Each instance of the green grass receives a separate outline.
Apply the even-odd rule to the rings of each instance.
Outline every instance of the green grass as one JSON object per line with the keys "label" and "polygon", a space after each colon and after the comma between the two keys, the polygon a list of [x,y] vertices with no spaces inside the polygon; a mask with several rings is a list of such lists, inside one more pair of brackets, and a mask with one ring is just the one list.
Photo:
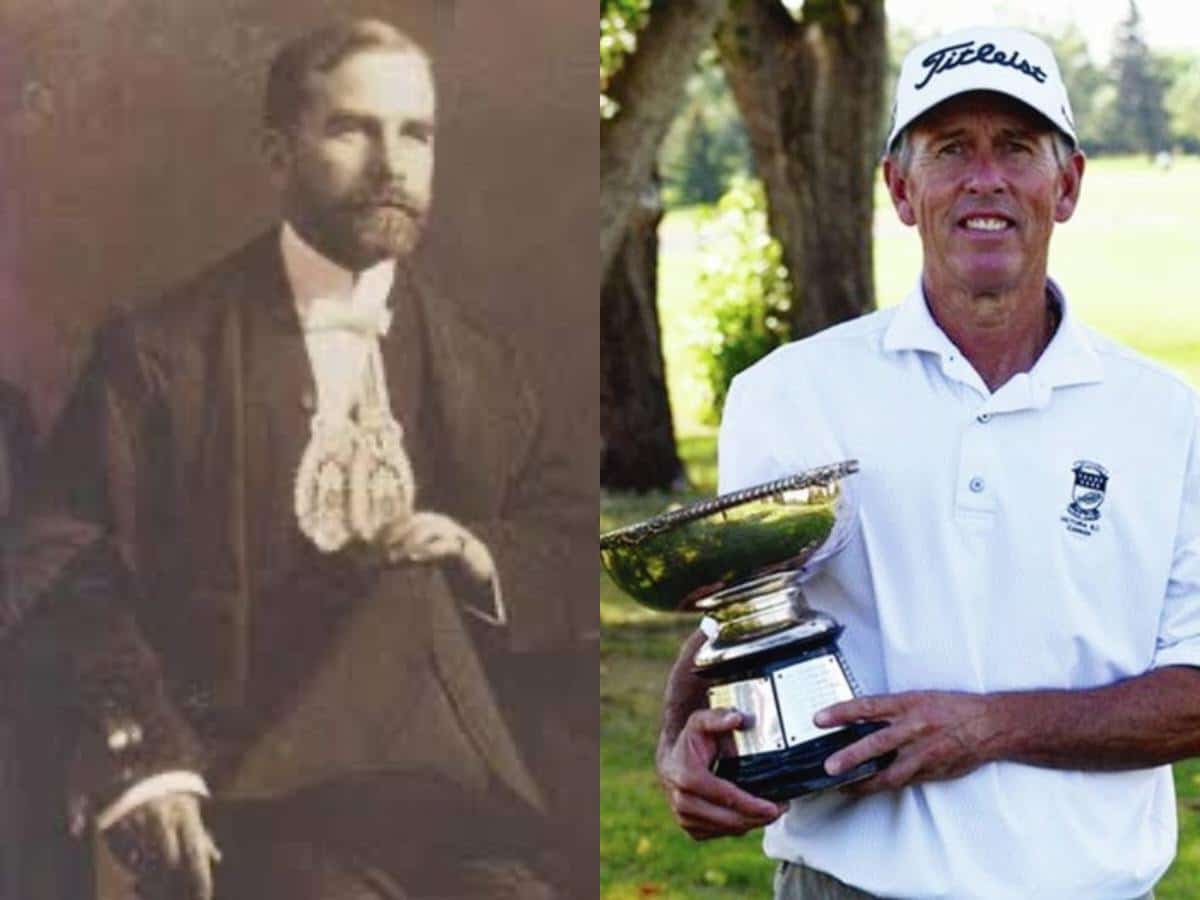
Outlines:
{"label": "green grass", "polygon": [[[694,626],[693,618],[650,613],[621,595],[604,576],[600,585],[603,635],[601,657],[601,887],[604,900],[693,898],[727,900],[770,896],[771,867],[761,853],[759,835],[695,844],[673,822],[655,780],[653,757],[664,681],[679,644]],[[1200,388],[1200,160],[1182,159],[1170,173],[1161,173],[1139,159],[1091,162],[1085,175],[1082,201],[1074,220],[1058,228],[1051,251],[1051,274],[1063,284],[1075,313],[1088,323],[1169,366]],[[680,446],[694,488],[691,493],[604,497],[601,509],[602,530],[647,517],[670,506],[715,491],[715,442],[710,399],[696,362],[696,343],[704,327],[695,314],[696,272],[706,247],[698,228],[703,209],[671,211],[661,226],[660,297],[665,357]],[[1200,759],[1175,766],[1180,826],[1178,858],[1155,892],[1159,900],[1193,900],[1200,895]],[[897,223],[882,189],[878,192],[875,238],[877,296],[882,307],[901,301],[916,281],[921,253],[915,232]]]}
{"label": "green grass", "polygon": [[[695,617],[658,614],[644,610],[619,593],[605,576],[601,582],[601,612],[603,627],[601,650],[601,887],[605,900],[633,900],[637,898],[706,898],[728,900],[762,895],[769,878],[769,866],[759,849],[758,835],[700,845],[693,843],[674,823],[659,790],[652,762],[665,677],[682,641],[695,628]],[[665,495],[650,495],[642,498],[608,497],[602,502],[601,525],[605,529],[647,517],[665,508]]]}

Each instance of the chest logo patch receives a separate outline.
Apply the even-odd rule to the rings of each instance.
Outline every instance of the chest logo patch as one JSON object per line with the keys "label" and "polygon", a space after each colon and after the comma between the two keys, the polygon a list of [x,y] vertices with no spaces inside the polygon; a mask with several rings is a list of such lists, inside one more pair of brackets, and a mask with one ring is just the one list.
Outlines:
{"label": "chest logo patch", "polygon": [[1106,490],[1109,477],[1107,470],[1099,464],[1088,460],[1079,460],[1072,465],[1074,479],[1071,491],[1071,497],[1061,521],[1066,525],[1067,530],[1078,534],[1089,535],[1098,531],[1100,527],[1098,521],[1101,517],[1101,507],[1106,497]]}

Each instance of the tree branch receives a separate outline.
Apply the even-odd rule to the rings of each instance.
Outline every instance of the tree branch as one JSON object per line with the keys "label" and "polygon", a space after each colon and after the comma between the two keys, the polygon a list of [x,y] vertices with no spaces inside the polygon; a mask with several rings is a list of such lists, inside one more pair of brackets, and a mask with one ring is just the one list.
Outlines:
{"label": "tree branch", "polygon": [[608,95],[620,106],[616,117],[601,123],[600,185],[601,189],[601,271],[606,274],[619,248],[638,193],[648,181],[660,145],[681,100],[687,78],[698,55],[710,39],[729,0],[674,0],[654,6],[647,26],[639,33],[637,49],[610,81]]}

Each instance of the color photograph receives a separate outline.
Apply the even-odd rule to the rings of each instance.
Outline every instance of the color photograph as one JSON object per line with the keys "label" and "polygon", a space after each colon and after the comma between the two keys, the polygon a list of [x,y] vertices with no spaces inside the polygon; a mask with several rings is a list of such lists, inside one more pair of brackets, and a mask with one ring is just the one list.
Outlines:
{"label": "color photograph", "polygon": [[601,485],[601,898],[634,898],[1190,898],[1200,895],[1200,556],[1200,457],[1196,391],[1200,386],[1200,243],[1200,19],[1167,2],[1021,3],[606,0],[601,6]]}

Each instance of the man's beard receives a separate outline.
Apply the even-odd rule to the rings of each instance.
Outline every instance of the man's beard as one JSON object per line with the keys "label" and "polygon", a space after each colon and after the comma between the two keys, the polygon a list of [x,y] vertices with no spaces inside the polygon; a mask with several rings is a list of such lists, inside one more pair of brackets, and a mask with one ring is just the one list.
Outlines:
{"label": "man's beard", "polygon": [[309,218],[309,229],[315,244],[336,262],[354,269],[362,269],[386,259],[402,259],[413,251],[423,231],[425,214],[421,206],[400,188],[356,192],[339,205],[321,210]]}

